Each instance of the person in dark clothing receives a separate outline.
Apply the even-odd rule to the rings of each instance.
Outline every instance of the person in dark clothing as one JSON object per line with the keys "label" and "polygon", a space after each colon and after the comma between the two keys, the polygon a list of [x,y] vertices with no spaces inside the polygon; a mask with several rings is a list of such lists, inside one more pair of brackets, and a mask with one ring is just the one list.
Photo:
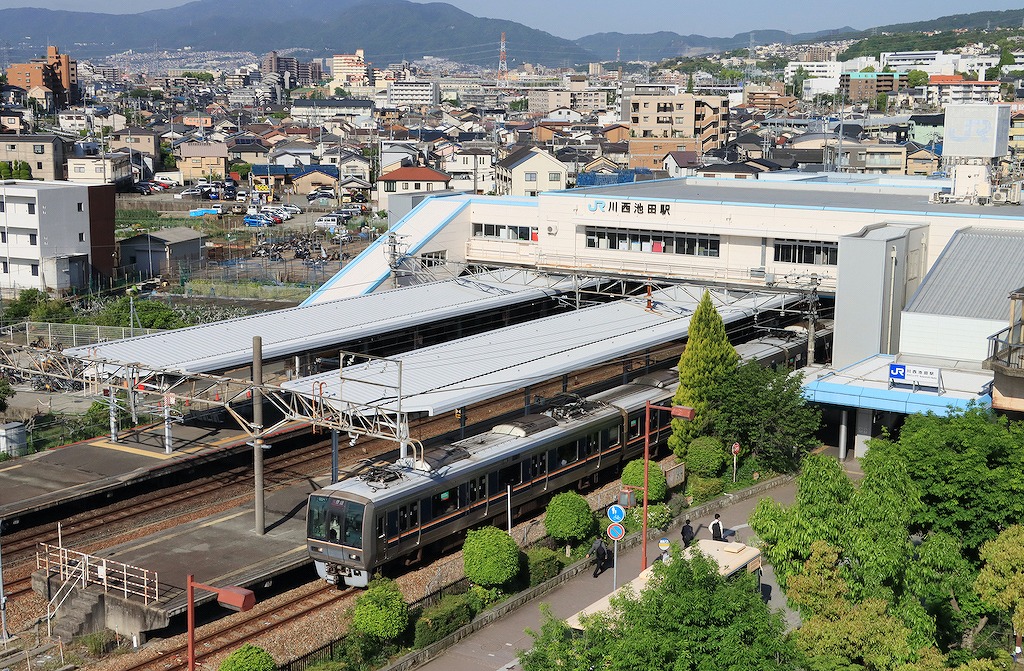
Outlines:
{"label": "person in dark clothing", "polygon": [[605,569],[605,563],[608,556],[608,550],[602,537],[597,536],[594,541],[586,557],[595,556],[595,567],[593,575],[594,578],[598,577]]}
{"label": "person in dark clothing", "polygon": [[714,520],[709,527],[712,534],[712,540],[719,541],[723,541],[725,537],[725,528],[720,518],[720,514],[716,513],[714,516]]}
{"label": "person in dark clothing", "polygon": [[694,530],[689,519],[686,519],[681,531],[682,542],[684,549],[690,546],[695,536]]}

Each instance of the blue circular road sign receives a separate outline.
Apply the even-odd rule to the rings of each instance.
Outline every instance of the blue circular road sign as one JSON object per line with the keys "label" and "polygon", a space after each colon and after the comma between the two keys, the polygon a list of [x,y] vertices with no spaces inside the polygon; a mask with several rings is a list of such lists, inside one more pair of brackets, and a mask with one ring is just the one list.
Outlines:
{"label": "blue circular road sign", "polygon": [[619,523],[622,522],[625,516],[625,509],[620,505],[614,504],[608,507],[607,515],[610,520],[615,523]]}
{"label": "blue circular road sign", "polygon": [[614,541],[618,541],[622,539],[626,533],[624,528],[621,524],[617,523],[613,523],[608,526],[607,531],[608,536]]}

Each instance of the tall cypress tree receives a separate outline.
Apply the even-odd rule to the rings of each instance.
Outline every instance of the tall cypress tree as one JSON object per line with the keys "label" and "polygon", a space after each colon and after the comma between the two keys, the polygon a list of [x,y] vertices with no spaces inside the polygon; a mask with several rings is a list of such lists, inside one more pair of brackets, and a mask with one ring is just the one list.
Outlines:
{"label": "tall cypress tree", "polygon": [[708,426],[710,415],[710,401],[716,388],[736,370],[738,356],[726,333],[724,322],[712,302],[709,292],[705,292],[690,322],[687,343],[678,365],[680,385],[674,397],[674,404],[695,408],[696,414],[692,421],[672,419],[673,433],[669,440],[669,446],[679,458],[685,458],[686,450],[692,439],[703,434]]}

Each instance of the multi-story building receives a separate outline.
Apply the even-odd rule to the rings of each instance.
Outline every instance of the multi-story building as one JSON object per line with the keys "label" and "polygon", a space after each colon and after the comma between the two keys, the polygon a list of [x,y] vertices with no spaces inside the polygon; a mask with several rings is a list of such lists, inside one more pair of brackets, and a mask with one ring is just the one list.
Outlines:
{"label": "multi-story building", "polygon": [[1000,81],[979,81],[965,80],[962,75],[931,75],[925,89],[925,99],[927,103],[943,107],[950,104],[989,103],[999,102],[1000,97]]}
{"label": "multi-story building", "polygon": [[380,209],[387,209],[388,198],[393,194],[414,193],[422,193],[445,190],[449,188],[450,176],[437,170],[425,167],[408,166],[402,167],[382,175],[378,180],[378,187],[377,202]]}
{"label": "multi-story building", "polygon": [[5,135],[0,138],[0,162],[24,161],[29,165],[33,179],[40,179],[49,181],[66,179],[67,171],[67,161],[72,152],[72,144],[55,135]]}
{"label": "multi-story building", "polygon": [[326,120],[336,117],[347,117],[372,116],[374,111],[374,103],[370,100],[351,98],[343,98],[339,99],[297,99],[293,101],[290,114],[293,120],[311,126],[322,126]]}
{"label": "multi-story building", "polygon": [[848,102],[867,102],[874,101],[878,95],[883,93],[889,95],[893,94],[900,90],[908,88],[908,72],[848,72],[840,75],[840,92]]}
{"label": "multi-story building", "polygon": [[480,194],[496,192],[494,163],[491,150],[481,148],[479,149],[462,149],[449,156],[441,165],[442,170],[451,176],[450,189]]}
{"label": "multi-story building", "polygon": [[9,65],[6,72],[8,84],[28,90],[37,87],[49,89],[53,94],[55,105],[66,106],[79,101],[77,63],[66,54],[61,54],[56,46],[48,46],[45,58],[31,60],[27,63],[18,63]]}
{"label": "multi-story building", "polygon": [[158,133],[148,129],[139,127],[130,127],[114,132],[109,139],[109,146],[113,149],[125,149],[131,152],[140,152],[156,159],[160,157],[160,137]]}
{"label": "multi-story building", "polygon": [[0,294],[8,298],[27,288],[61,293],[69,290],[88,287],[91,277],[112,275],[115,257],[114,236],[114,186],[91,187],[63,182],[6,180],[0,182]]}
{"label": "multi-story building", "polygon": [[185,181],[193,182],[201,178],[216,179],[225,177],[228,173],[228,152],[226,144],[219,142],[196,142],[184,142],[178,146],[179,159],[177,165]]}
{"label": "multi-story building", "polygon": [[389,82],[387,92],[387,105],[392,106],[403,106],[416,107],[437,105],[440,101],[439,87],[437,83],[432,81],[419,81],[406,80]]}
{"label": "multi-story building", "polygon": [[92,185],[109,183],[121,186],[127,186],[131,184],[134,178],[129,153],[113,152],[102,155],[93,155],[73,156],[68,158],[68,181],[80,184]]}
{"label": "multi-story building", "polygon": [[346,88],[351,85],[366,85],[370,84],[369,70],[365,61],[363,49],[356,49],[354,54],[337,54],[332,57],[331,62],[332,87],[340,86]]}
{"label": "multi-story building", "polygon": [[638,88],[628,100],[628,122],[630,126],[630,168],[660,169],[663,157],[670,151],[695,151],[702,154],[721,147],[726,138],[729,110],[729,98],[721,96],[697,96],[687,93],[645,93]]}
{"label": "multi-story building", "polygon": [[833,60],[826,61],[792,61],[787,64],[784,71],[784,81],[786,85],[793,85],[798,71],[802,69],[806,73],[808,77],[817,78],[838,78],[844,70],[844,63]]}

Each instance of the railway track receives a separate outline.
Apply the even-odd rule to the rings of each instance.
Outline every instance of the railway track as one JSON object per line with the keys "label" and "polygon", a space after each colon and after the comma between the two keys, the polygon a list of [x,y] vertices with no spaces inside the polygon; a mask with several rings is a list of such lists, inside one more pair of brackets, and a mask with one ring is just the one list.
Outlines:
{"label": "railway track", "polygon": [[[289,594],[277,599],[284,599],[267,610],[258,608],[248,613],[240,613],[197,629],[195,640],[195,653],[197,665],[204,660],[232,650],[243,643],[296,621],[308,615],[354,598],[352,589],[340,591],[333,587],[325,587],[309,593]],[[187,667],[187,640],[159,652],[157,657],[151,657],[121,669],[121,671],[174,671]]]}

